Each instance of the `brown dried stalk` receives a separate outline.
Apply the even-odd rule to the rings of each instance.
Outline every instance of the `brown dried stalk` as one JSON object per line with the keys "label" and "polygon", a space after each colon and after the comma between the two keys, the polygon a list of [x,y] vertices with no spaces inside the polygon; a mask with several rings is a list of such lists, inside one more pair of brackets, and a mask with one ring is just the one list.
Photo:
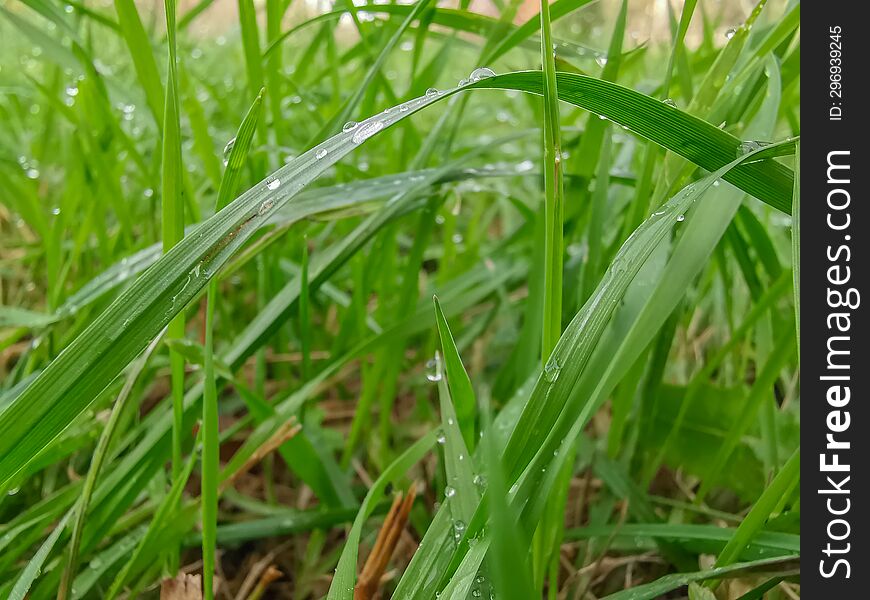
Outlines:
{"label": "brown dried stalk", "polygon": [[395,498],[363,568],[354,591],[354,600],[370,600],[374,597],[401,535],[407,523],[410,512],[416,493],[416,485],[412,484],[403,500],[401,492]]}
{"label": "brown dried stalk", "polygon": [[268,455],[297,434],[301,429],[301,425],[298,424],[295,417],[293,417],[281,425],[273,435],[249,457],[243,465],[220,484],[219,489],[222,492],[235,483],[240,476],[247,472]]}

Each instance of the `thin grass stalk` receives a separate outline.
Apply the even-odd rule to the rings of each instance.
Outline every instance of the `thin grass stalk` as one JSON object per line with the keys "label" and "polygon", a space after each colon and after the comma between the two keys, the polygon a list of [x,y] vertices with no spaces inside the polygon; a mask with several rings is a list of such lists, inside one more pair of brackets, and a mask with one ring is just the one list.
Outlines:
{"label": "thin grass stalk", "polygon": [[542,362],[545,364],[561,335],[562,275],[563,267],[563,195],[558,97],[549,5],[548,0],[541,0],[541,51],[543,72],[544,108],[544,162],[545,212],[545,265],[544,308],[542,342]]}
{"label": "thin grass stalk", "polygon": [[[201,493],[202,507],[201,511],[204,596],[207,600],[211,600],[214,594],[213,585],[215,566],[217,527],[217,512],[220,481],[219,464],[219,415],[214,355],[214,312],[218,297],[218,278],[213,278],[207,287],[203,366],[204,374],[202,416],[202,439],[203,443]],[[265,89],[261,88],[244,119],[236,135],[219,188],[215,209],[219,211],[229,203],[238,188],[242,169],[245,164],[259,118]],[[258,290],[263,288],[262,281]]]}
{"label": "thin grass stalk", "polygon": [[[177,75],[176,30],[176,0],[165,0],[168,49],[168,59],[167,82],[164,109],[164,125],[162,154],[163,158],[161,185],[162,211],[162,237],[164,254],[184,237],[184,200],[182,196],[182,175]],[[171,392],[174,420],[172,452],[172,468],[173,480],[181,469],[181,457],[184,385],[184,357],[176,351],[170,349],[171,383]],[[167,339],[179,339],[185,336],[185,319],[182,311],[168,325]]]}
{"label": "thin grass stalk", "polygon": [[211,600],[214,594],[213,583],[215,566],[219,469],[219,430],[217,392],[214,368],[214,341],[213,330],[214,308],[218,292],[216,280],[211,280],[207,291],[204,357],[204,385],[203,396],[202,437],[203,441],[201,494],[202,498],[202,533],[203,583],[204,599]]}

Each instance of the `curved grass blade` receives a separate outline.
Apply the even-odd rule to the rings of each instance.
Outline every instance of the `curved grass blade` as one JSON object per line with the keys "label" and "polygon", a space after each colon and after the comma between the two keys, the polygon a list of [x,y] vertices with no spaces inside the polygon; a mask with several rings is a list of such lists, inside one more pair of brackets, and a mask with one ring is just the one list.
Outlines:
{"label": "curved grass blade", "polygon": [[[632,132],[669,149],[708,171],[714,171],[732,162],[740,149],[741,140],[730,134],[700,119],[644,94],[616,84],[577,74],[560,72],[556,76],[560,100],[591,111],[627,128]],[[785,214],[791,214],[791,199],[793,184],[793,172],[775,160],[746,161],[728,172],[722,178]],[[484,79],[468,87],[474,88],[513,89],[543,95],[542,75],[538,70],[511,73]]]}
{"label": "curved grass blade", "polygon": [[345,155],[376,134],[447,95],[426,96],[404,103],[404,108],[377,115],[309,150],[245,193],[185,237],[141,276],[80,334],[0,416],[0,488],[5,488],[13,476],[69,425],[166,324],[196,297],[214,275],[245,242],[287,202],[305,186]]}
{"label": "curved grass blade", "polygon": [[606,596],[603,600],[654,600],[662,597],[669,592],[696,582],[740,575],[746,573],[797,573],[797,556],[790,556],[735,564],[725,567],[720,567],[692,573],[681,573],[665,576],[653,582]]}
{"label": "curved grass blade", "polygon": [[73,526],[72,534],[68,549],[68,556],[58,592],[58,600],[63,600],[70,596],[77,567],[79,550],[84,526],[93,491],[102,466],[107,456],[114,433],[125,410],[135,383],[153,352],[157,347],[162,336],[158,335],[140,357],[135,361],[113,406],[108,420],[93,455],[79,501],[76,505],[75,512],[76,517]]}
{"label": "curved grass blade", "polygon": [[72,515],[73,511],[69,510],[66,514],[56,526],[40,547],[19,576],[9,595],[9,600],[24,600],[29,590],[33,583],[40,575],[45,562]]}
{"label": "curved grass blade", "polygon": [[[590,526],[567,530],[565,534],[566,539],[575,540],[599,537],[606,538],[613,536],[630,538],[635,537],[646,537],[676,541],[695,540],[719,544],[722,549],[734,536],[736,529],[709,525],[669,523],[628,523],[626,524],[599,526]],[[800,552],[800,535],[769,531],[760,531],[754,537],[747,550],[767,551],[782,554],[795,554]]]}
{"label": "curved grass blade", "polygon": [[741,552],[757,535],[776,508],[800,478],[800,448],[798,448],[786,462],[783,467],[751,509],[718,557],[715,566],[722,567],[732,564],[738,559]]}
{"label": "curved grass blade", "polygon": [[[592,400],[576,386],[619,301],[641,266],[677,222],[679,217],[718,180],[742,162],[758,158],[768,151],[770,156],[792,149],[792,142],[786,141],[743,156],[704,178],[688,186],[641,225],[620,250],[595,293],[573,319],[557,345],[546,369],[539,375],[533,392],[514,428],[503,456],[510,482],[517,481],[518,489],[515,502],[525,505],[522,524],[533,528],[541,514],[548,495],[548,484],[554,481],[545,473],[555,453],[563,443],[570,445],[579,435],[601,402],[599,396]],[[478,534],[485,521],[479,508],[466,532],[465,540]],[[455,555],[448,574],[461,564],[463,557],[461,550]]]}
{"label": "curved grass blade", "polygon": [[[213,598],[213,587],[218,506],[219,438],[219,417],[214,354],[214,329],[213,325],[215,305],[219,297],[216,279],[212,279],[208,285],[206,308],[202,426],[203,443],[201,488],[202,508],[202,549],[205,598]],[[246,163],[259,117],[264,91],[262,87],[247,113],[235,137],[219,189],[215,208],[218,213],[236,195],[242,168]],[[180,410],[183,414],[183,397]],[[178,420],[183,421],[182,414]]]}

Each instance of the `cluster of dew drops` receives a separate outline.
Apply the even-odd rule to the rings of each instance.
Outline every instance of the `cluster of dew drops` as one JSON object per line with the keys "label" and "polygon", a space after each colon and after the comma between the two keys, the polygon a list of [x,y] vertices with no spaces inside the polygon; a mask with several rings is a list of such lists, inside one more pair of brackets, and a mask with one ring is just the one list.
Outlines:
{"label": "cluster of dew drops", "polygon": [[[342,133],[351,134],[351,140],[355,145],[359,145],[382,130],[386,125],[384,120],[377,116],[360,123],[349,121],[342,126]],[[468,78],[460,80],[459,88],[484,79],[495,76],[495,72],[487,67],[479,67],[472,71]],[[225,166],[227,165],[236,141],[234,136],[225,146],[223,152]],[[271,176],[265,182],[266,188],[270,191],[276,191],[281,185],[281,180],[277,177]],[[435,88],[429,88],[425,93],[422,99],[434,99],[443,93]],[[323,160],[328,154],[328,148],[322,147],[315,150],[315,160]],[[407,112],[414,101],[413,100],[399,105],[400,112]],[[391,113],[392,107],[384,110],[384,114]],[[260,210],[261,214],[266,211]]]}

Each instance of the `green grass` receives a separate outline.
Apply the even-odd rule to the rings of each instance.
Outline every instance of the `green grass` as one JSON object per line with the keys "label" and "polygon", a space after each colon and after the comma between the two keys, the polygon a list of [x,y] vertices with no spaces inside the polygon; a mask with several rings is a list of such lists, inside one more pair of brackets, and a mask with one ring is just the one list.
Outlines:
{"label": "green grass", "polygon": [[482,15],[467,3],[340,4],[323,11],[279,0],[200,3],[177,11],[174,0],[157,9],[127,0],[95,4],[15,0],[0,7],[0,439],[0,598],[154,597],[161,580],[183,569],[203,574],[205,597],[251,597],[261,558],[286,574],[267,589],[268,597],[349,599],[395,490],[417,484],[417,499],[381,590],[395,600],[446,598],[690,598],[787,597],[799,592],[799,312],[799,2],[763,0],[745,14],[733,3],[558,0],[551,4],[495,3]]}

